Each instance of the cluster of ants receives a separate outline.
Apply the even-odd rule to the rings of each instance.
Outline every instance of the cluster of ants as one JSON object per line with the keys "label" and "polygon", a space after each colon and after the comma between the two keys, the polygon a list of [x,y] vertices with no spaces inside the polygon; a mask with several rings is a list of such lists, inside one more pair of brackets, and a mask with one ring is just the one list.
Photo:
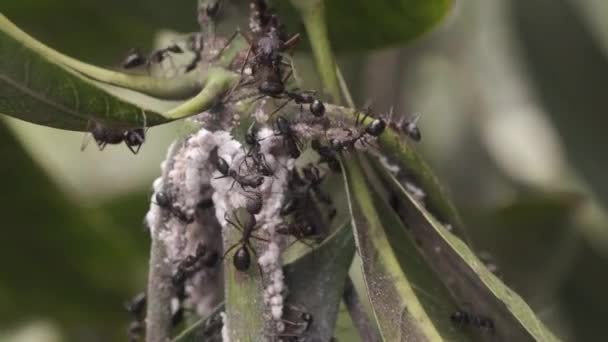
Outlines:
{"label": "cluster of ants", "polygon": [[[332,220],[336,213],[330,197],[320,186],[324,178],[318,164],[325,164],[331,172],[340,173],[341,169],[338,156],[343,152],[354,149],[356,143],[366,145],[367,139],[380,137],[387,127],[403,133],[416,142],[421,141],[421,134],[416,124],[418,117],[394,122],[391,118],[374,117],[370,109],[357,112],[354,129],[349,129],[347,139],[331,139],[324,144],[318,139],[312,139],[309,147],[319,155],[317,165],[310,164],[299,170],[295,168],[289,173],[287,194],[279,212],[286,223],[276,229],[277,233],[291,236],[298,241],[310,246],[307,241],[321,237],[323,233],[319,224],[310,218],[311,202],[314,209],[315,199],[331,208],[328,219]],[[241,78],[233,89],[245,87],[255,87],[257,100],[266,97],[286,100],[270,114],[271,118],[291,101],[300,106],[300,114],[304,109],[304,104],[315,119],[324,118],[325,106],[316,96],[314,91],[287,90],[286,83],[292,74],[291,65],[284,60],[284,54],[298,42],[299,34],[288,36],[275,13],[269,9],[264,0],[251,0],[251,34],[237,30],[218,55],[239,35],[243,36],[249,45],[245,59],[240,70]],[[194,254],[188,256],[178,264],[172,278],[178,299],[182,301],[185,297],[184,282],[202,269],[214,267],[232,251],[236,249],[231,260],[235,269],[241,272],[249,271],[252,261],[251,253],[257,254],[250,240],[269,241],[254,234],[259,227],[255,217],[262,210],[263,202],[261,194],[255,191],[264,183],[264,177],[273,177],[273,172],[267,163],[257,136],[258,130],[254,122],[245,133],[246,154],[243,160],[253,173],[245,175],[240,173],[240,166],[231,165],[223,158],[218,155],[217,147],[211,152],[210,161],[222,178],[233,178],[232,186],[238,184],[247,196],[244,216],[235,212],[224,216],[225,221],[242,234],[238,242],[226,249],[221,258],[218,251],[210,250],[202,244],[198,245]],[[90,131],[101,150],[108,144],[118,144],[124,142],[135,155],[145,140],[145,129],[114,130],[95,124]],[[290,157],[296,159],[300,156],[304,146],[293,127],[293,123],[283,116],[278,115],[273,123],[275,136],[281,137],[284,149]],[[153,51],[148,57],[135,49],[130,52],[122,66],[127,69],[150,66],[154,63],[160,63],[172,54],[180,54],[185,51],[175,43],[165,48]],[[141,334],[145,317],[145,294],[140,294],[127,304],[127,310],[132,314],[134,319],[129,328],[131,341],[136,341]],[[192,223],[195,219],[174,202],[172,194],[160,191],[155,194],[155,203],[179,220],[187,224]],[[464,325],[493,330],[494,324],[492,319],[462,310],[451,313],[450,319],[457,325]],[[304,311],[298,311],[298,322],[291,322],[293,326],[303,327],[297,333],[279,336],[285,341],[301,341],[313,321],[313,316]],[[195,57],[185,68],[185,72],[192,72],[201,60],[202,33],[197,33],[190,41],[188,48],[195,52]],[[211,1],[203,13],[209,18],[214,18],[219,10],[219,1]],[[180,306],[174,313],[172,319],[174,326],[183,320],[183,310]],[[210,198],[199,203],[200,208],[211,208],[214,204]],[[368,116],[373,116],[371,122],[363,127]]]}

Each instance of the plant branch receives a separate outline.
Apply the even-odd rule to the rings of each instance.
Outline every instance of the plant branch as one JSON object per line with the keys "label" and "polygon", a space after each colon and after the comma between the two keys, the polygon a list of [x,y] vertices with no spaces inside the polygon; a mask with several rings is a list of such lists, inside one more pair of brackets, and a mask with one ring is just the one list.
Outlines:
{"label": "plant branch", "polygon": [[9,20],[4,15],[0,14],[0,29],[25,46],[57,63],[65,68],[73,70],[87,77],[97,81],[133,90],[152,96],[165,99],[183,99],[187,98],[198,91],[201,85],[198,81],[200,74],[194,73],[170,79],[163,79],[146,76],[132,75],[102,68],[85,63],[61,53],[38,41],[20,29]]}
{"label": "plant branch", "polygon": [[320,75],[323,86],[331,97],[331,102],[337,103],[341,103],[340,89],[338,79],[336,73],[336,64],[328,36],[325,20],[325,9],[323,0],[314,1],[310,0],[291,0],[292,4],[298,9],[303,20],[309,39]]}
{"label": "plant branch", "polygon": [[[172,284],[172,269],[167,257],[167,247],[165,241],[160,237],[165,229],[164,220],[159,220],[159,226],[155,227],[150,227],[152,233],[151,240],[148,283],[147,296],[146,330],[146,342],[164,342],[168,341],[171,335],[171,318],[172,314],[171,309],[171,301],[174,294],[174,290]],[[168,154],[167,163],[163,173],[163,186],[166,186],[169,172],[173,166],[173,158],[180,149],[183,142],[179,143],[175,143]],[[169,215],[163,208],[163,216]]]}
{"label": "plant branch", "polygon": [[234,73],[218,67],[209,70],[206,75],[206,81],[202,90],[194,97],[175,108],[167,112],[164,116],[171,119],[178,119],[193,115],[198,114],[209,109],[220,99],[222,94],[231,88],[238,79],[238,75]]}
{"label": "plant branch", "polygon": [[[236,249],[234,249],[231,254],[227,255],[227,260],[224,264],[225,288],[225,305],[227,322],[223,322],[228,325],[228,333],[231,341],[241,341],[246,342],[263,340],[264,330],[264,306],[263,289],[261,269],[258,265],[257,256],[253,258],[251,265],[247,271],[240,271],[235,268],[232,261],[232,256]],[[222,230],[224,241],[224,246],[229,247],[241,243],[241,234],[237,229],[230,228]],[[253,240],[254,248],[259,248]]]}

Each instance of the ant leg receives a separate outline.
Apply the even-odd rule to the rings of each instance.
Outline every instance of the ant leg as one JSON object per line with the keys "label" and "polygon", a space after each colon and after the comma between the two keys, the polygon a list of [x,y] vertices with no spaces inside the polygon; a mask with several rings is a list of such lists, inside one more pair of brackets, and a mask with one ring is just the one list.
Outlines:
{"label": "ant leg", "polygon": [[281,49],[284,50],[290,49],[298,43],[300,38],[300,34],[298,33],[296,33],[286,41],[283,43]]}
{"label": "ant leg", "polygon": [[299,242],[305,245],[311,249],[314,249],[314,246],[307,242],[303,239],[298,237],[295,237],[295,241],[294,239],[286,248],[287,249],[294,245],[297,242]]}
{"label": "ant leg", "polygon": [[250,237],[255,239],[261,241],[268,243],[270,242],[269,240],[252,234],[251,233]]}
{"label": "ant leg", "polygon": [[271,119],[275,113],[276,113],[285,107],[291,100],[292,99],[289,99],[275,109],[269,116],[269,119]]}
{"label": "ant leg", "polygon": [[226,43],[218,52],[213,58],[213,59],[217,59],[232,42],[239,34],[244,37],[247,42],[250,46],[252,45],[248,37],[241,32],[239,27],[230,37],[227,41]]}
{"label": "ant leg", "polygon": [[81,143],[81,151],[84,151],[90,141],[90,138],[93,136],[91,132],[91,120],[88,120],[87,122],[86,131],[83,136],[83,139]]}
{"label": "ant leg", "polygon": [[99,142],[97,142],[98,147],[100,151],[103,151],[107,144],[107,142],[103,141]]}
{"label": "ant leg", "polygon": [[[255,263],[257,266],[259,270],[260,274],[261,277],[264,278],[264,274],[262,268],[259,263],[258,261],[259,257],[255,249],[248,241],[245,245],[246,248],[249,248],[255,257]],[[263,278],[262,280],[264,280]]]}
{"label": "ant leg", "polygon": [[285,84],[289,78],[290,78],[293,73],[293,69],[290,69],[290,70],[284,78],[283,77],[282,83]]}
{"label": "ant leg", "polygon": [[137,155],[142,145],[143,144],[138,144],[134,146],[132,146],[128,144],[125,145],[129,148],[129,150],[135,155]]}
{"label": "ant leg", "polygon": [[239,224],[237,224],[226,217],[226,214],[224,218],[225,219],[227,223],[228,223],[236,229],[242,232],[243,230],[242,226]]}
{"label": "ant leg", "polygon": [[224,260],[229,252],[233,250],[235,248],[239,246],[240,246],[241,242],[240,241],[234,244],[226,251],[224,253],[222,257],[222,260]]}

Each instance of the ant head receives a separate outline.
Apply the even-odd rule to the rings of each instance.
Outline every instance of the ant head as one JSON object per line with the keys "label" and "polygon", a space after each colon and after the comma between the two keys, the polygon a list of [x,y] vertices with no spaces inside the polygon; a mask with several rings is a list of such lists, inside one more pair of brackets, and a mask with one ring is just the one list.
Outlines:
{"label": "ant head", "polygon": [[125,303],[125,309],[130,313],[138,317],[140,313],[143,313],[146,303],[146,297],[145,292],[141,292],[132,298],[132,299]]}
{"label": "ant head", "polygon": [[312,236],[316,234],[316,230],[314,226],[308,223],[305,223],[302,227],[301,229],[304,236]]}
{"label": "ant head", "polygon": [[459,323],[463,322],[466,318],[467,314],[464,312],[460,310],[457,310],[450,315],[450,319],[455,322]]}
{"label": "ant head", "polygon": [[298,203],[296,199],[292,197],[288,199],[288,200],[284,202],[281,208],[280,213],[281,216],[286,216],[294,212],[298,205]]}
{"label": "ant head", "polygon": [[382,119],[380,118],[376,118],[378,119],[374,119],[366,129],[366,133],[368,133],[368,134],[376,137],[382,134],[384,131],[386,127],[386,122]]}
{"label": "ant head", "polygon": [[145,130],[142,128],[139,128],[130,130],[124,132],[124,139],[125,143],[129,146],[138,146],[142,145],[145,141]]}
{"label": "ant head", "polygon": [[164,208],[169,208],[171,205],[171,200],[170,196],[166,193],[162,191],[158,191],[155,195],[156,204],[161,207]]}
{"label": "ant head", "polygon": [[206,5],[205,10],[207,17],[211,18],[215,18],[219,12],[221,6],[221,2],[222,1],[218,0],[216,1],[212,1]]}
{"label": "ant head", "polygon": [[310,105],[310,110],[313,115],[317,117],[321,117],[323,116],[325,112],[325,108],[324,104],[320,101],[316,99],[314,99],[312,103]]}
{"label": "ant head", "polygon": [[166,50],[173,53],[183,53],[183,51],[180,46],[175,43],[173,43],[173,44],[167,47]]}
{"label": "ant head", "polygon": [[311,324],[313,321],[313,316],[310,314],[305,312],[300,315],[300,317],[301,319],[309,324]]}

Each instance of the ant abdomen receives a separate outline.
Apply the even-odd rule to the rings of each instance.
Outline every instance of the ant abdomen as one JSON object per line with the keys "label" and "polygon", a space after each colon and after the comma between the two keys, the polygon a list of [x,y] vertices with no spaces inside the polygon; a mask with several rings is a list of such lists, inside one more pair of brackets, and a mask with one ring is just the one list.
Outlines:
{"label": "ant abdomen", "polygon": [[235,268],[239,271],[244,272],[248,270],[250,266],[251,262],[251,257],[249,252],[245,246],[240,246],[236,251],[233,257],[233,264]]}

